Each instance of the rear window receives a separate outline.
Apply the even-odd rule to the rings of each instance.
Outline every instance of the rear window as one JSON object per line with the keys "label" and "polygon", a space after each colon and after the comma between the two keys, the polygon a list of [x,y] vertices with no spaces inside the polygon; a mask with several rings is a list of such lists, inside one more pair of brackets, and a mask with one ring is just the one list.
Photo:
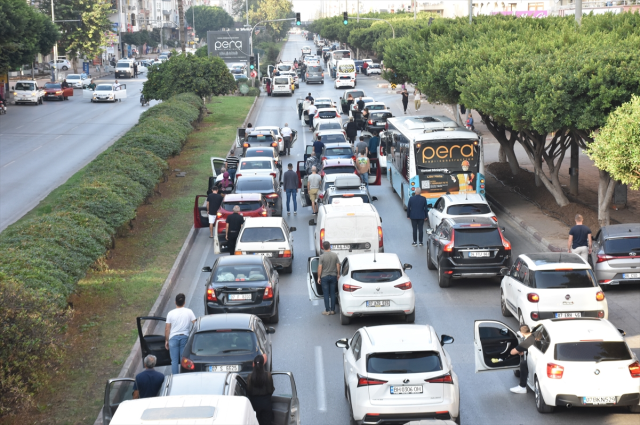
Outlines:
{"label": "rear window", "polygon": [[277,227],[259,227],[257,228],[245,228],[240,239],[241,242],[281,242],[285,241],[284,234],[281,228]]}
{"label": "rear window", "polygon": [[320,123],[318,129],[319,131],[328,130],[336,130],[334,129],[340,130],[341,128],[340,124],[336,122],[330,122],[328,123]]}
{"label": "rear window", "polygon": [[275,78],[274,80],[274,84],[282,85],[286,85],[289,83],[289,79],[287,78]]}
{"label": "rear window", "polygon": [[372,120],[385,120],[390,117],[391,117],[391,114],[389,113],[372,113],[370,116]]}
{"label": "rear window", "polygon": [[128,63],[118,63],[117,66],[117,68],[129,68],[130,66],[130,64]]}
{"label": "rear window", "polygon": [[361,96],[363,97],[365,96],[363,91],[359,90],[355,91],[349,91],[346,96],[347,98],[349,94],[355,99],[361,97]]}
{"label": "rear window", "polygon": [[256,170],[271,169],[271,162],[269,161],[248,160],[246,161],[241,161],[241,169],[244,170]]}
{"label": "rear window", "polygon": [[256,179],[247,180],[240,177],[236,184],[236,191],[240,192],[241,191],[247,192],[256,191],[261,192],[274,190],[273,182],[269,179],[258,180]]}
{"label": "rear window", "polygon": [[273,138],[271,134],[268,134],[264,135],[249,135],[247,139],[248,144],[249,143],[264,142],[273,142]]}
{"label": "rear window", "polygon": [[421,352],[374,353],[368,356],[367,363],[367,372],[372,373],[404,374],[413,373],[425,373],[443,370],[438,352],[428,351]]}
{"label": "rear window", "polygon": [[310,66],[309,68],[308,66],[308,71],[311,72],[322,72],[322,68],[319,66]]}
{"label": "rear window", "polygon": [[492,212],[488,205],[484,204],[464,204],[460,205],[453,205],[447,208],[447,214],[452,215],[470,215],[487,214]]}
{"label": "rear window", "polygon": [[324,173],[328,175],[328,174],[347,173],[354,173],[355,171],[355,167],[353,166],[337,166],[335,167],[328,167],[323,169]]}
{"label": "rear window", "polygon": [[610,255],[623,256],[628,256],[630,252],[640,252],[640,237],[631,237],[627,238],[612,239],[605,240],[604,245],[604,249],[606,254]]}
{"label": "rear window", "polygon": [[195,334],[191,349],[192,355],[201,356],[232,355],[243,352],[251,353],[257,351],[256,335],[249,331],[227,331],[219,332],[204,332]]}
{"label": "rear window", "polygon": [[497,228],[477,228],[473,229],[454,229],[454,239],[455,247],[489,247],[502,246],[502,240]]}
{"label": "rear window", "polygon": [[[369,216],[363,216],[357,217],[354,215],[351,216],[331,217],[327,217],[325,228],[326,236],[325,240],[330,240],[333,244],[333,240],[344,241],[349,239],[354,240],[365,240],[375,233],[377,238],[377,221],[375,217]],[[349,208],[344,208],[345,214],[349,212]]]}
{"label": "rear window", "polygon": [[582,288],[595,287],[596,285],[595,280],[590,270],[540,270],[532,273],[530,279],[533,278],[534,284],[536,288],[549,289],[574,288]]}
{"label": "rear window", "polygon": [[375,283],[392,282],[401,278],[402,276],[402,271],[395,269],[389,270],[381,270],[359,271],[353,271],[351,275],[352,279],[364,283]]}
{"label": "rear window", "polygon": [[337,114],[335,111],[320,111],[318,114],[320,118],[335,118]]}
{"label": "rear window", "polygon": [[385,105],[371,105],[366,107],[370,110],[384,110],[386,109]]}
{"label": "rear window", "polygon": [[258,150],[249,150],[245,153],[245,157],[273,157],[274,155],[273,149],[268,150],[264,149],[265,150],[262,149]]}
{"label": "rear window", "polygon": [[239,206],[241,212],[246,212],[258,210],[262,207],[262,203],[259,201],[240,201],[238,202],[223,202],[222,207],[225,211],[233,211],[234,206]]}
{"label": "rear window", "polygon": [[292,68],[292,66],[290,65],[279,64],[277,68],[281,71],[290,71]]}
{"label": "rear window", "polygon": [[555,360],[564,361],[586,362],[615,361],[623,361],[633,359],[625,341],[583,341],[585,342],[561,343],[555,345],[554,354]]}
{"label": "rear window", "polygon": [[327,135],[321,135],[321,141],[326,144],[331,143],[345,143],[347,142],[345,136],[342,134],[329,134]]}
{"label": "rear window", "polygon": [[262,281],[267,280],[264,268],[261,264],[257,264],[253,265],[223,266],[216,268],[213,280],[215,282],[251,281]]}
{"label": "rear window", "polygon": [[329,148],[325,150],[325,155],[328,156],[352,156],[353,152],[351,148],[349,147],[341,147],[339,148]]}

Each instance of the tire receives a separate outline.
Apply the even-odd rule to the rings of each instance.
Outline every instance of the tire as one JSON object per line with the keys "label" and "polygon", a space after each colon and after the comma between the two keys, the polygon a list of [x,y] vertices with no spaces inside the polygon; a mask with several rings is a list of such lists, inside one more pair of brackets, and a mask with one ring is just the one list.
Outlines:
{"label": "tire", "polygon": [[351,318],[346,316],[342,313],[342,309],[341,308],[339,309],[340,321],[341,325],[349,325],[351,321]]}
{"label": "tire", "polygon": [[537,377],[535,379],[534,388],[536,407],[539,413],[552,413],[554,409],[554,406],[550,406],[546,404],[540,390],[539,383]]}
{"label": "tire", "polygon": [[349,399],[348,394],[348,388],[346,384],[346,380],[345,382],[343,378],[344,389],[344,393],[345,397],[347,400]]}
{"label": "tire", "polygon": [[405,319],[406,323],[414,323],[415,321],[415,308],[414,306],[414,310],[412,313],[405,315]]}
{"label": "tire", "polygon": [[438,264],[438,282],[440,287],[442,288],[446,288],[450,287],[451,283],[451,277],[447,275],[444,274],[441,269],[440,264]]}
{"label": "tire", "polygon": [[68,67],[67,66],[63,66],[62,69],[64,71],[68,70]]}
{"label": "tire", "polygon": [[292,263],[291,265],[282,269],[283,273],[290,274],[292,273]]}
{"label": "tire", "polygon": [[506,302],[505,297],[503,291],[501,291],[501,312],[504,317],[508,317],[512,316],[511,312],[508,309],[506,305]]}
{"label": "tire", "polygon": [[633,406],[628,406],[630,414],[631,413],[640,413],[640,405],[631,405]]}
{"label": "tire", "polygon": [[429,270],[435,270],[437,269],[435,265],[433,263],[431,259],[431,247],[430,249],[431,244],[428,240],[427,242],[427,266]]}
{"label": "tire", "polygon": [[609,291],[611,289],[611,285],[607,285],[609,284],[605,285],[601,285],[600,288],[601,288],[603,292]]}

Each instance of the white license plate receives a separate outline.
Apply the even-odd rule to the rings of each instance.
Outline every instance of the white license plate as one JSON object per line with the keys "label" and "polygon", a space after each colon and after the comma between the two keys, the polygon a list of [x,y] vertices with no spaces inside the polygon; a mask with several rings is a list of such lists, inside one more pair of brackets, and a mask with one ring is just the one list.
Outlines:
{"label": "white license plate", "polygon": [[350,249],[350,245],[346,245],[342,244],[344,245],[331,245],[331,249],[346,250]]}
{"label": "white license plate", "polygon": [[486,251],[484,252],[469,252],[469,257],[490,257],[490,252]]}
{"label": "white license plate", "polygon": [[388,300],[377,300],[373,301],[366,301],[366,306],[369,307],[389,307],[390,305],[390,301]]}
{"label": "white license plate", "polygon": [[555,313],[555,318],[579,318],[581,317],[581,313],[579,312],[570,312],[568,313]]}
{"label": "white license plate", "polygon": [[240,370],[240,365],[220,365],[216,366],[209,366],[209,372],[239,372]]}
{"label": "white license plate", "polygon": [[228,297],[229,300],[250,300],[251,298],[251,294],[229,294]]}
{"label": "white license plate", "polygon": [[585,404],[595,404],[593,405],[602,404],[616,404],[617,400],[615,396],[605,396],[601,397],[582,397],[582,403]]}
{"label": "white license plate", "polygon": [[423,386],[391,386],[390,389],[390,393],[393,394],[422,394],[423,392]]}
{"label": "white license plate", "polygon": [[376,122],[376,125],[380,126],[384,126],[385,124],[385,122]]}
{"label": "white license plate", "polygon": [[639,279],[640,277],[640,273],[624,273],[623,275],[623,279]]}
{"label": "white license plate", "polygon": [[267,257],[273,257],[273,253],[271,252],[256,252],[252,254],[257,255],[263,255]]}

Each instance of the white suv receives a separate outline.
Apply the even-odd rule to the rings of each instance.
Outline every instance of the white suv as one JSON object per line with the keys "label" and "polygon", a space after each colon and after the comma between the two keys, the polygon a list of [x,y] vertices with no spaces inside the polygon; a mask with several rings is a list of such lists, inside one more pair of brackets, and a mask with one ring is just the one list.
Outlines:
{"label": "white suv", "polygon": [[541,320],[559,318],[578,318],[585,317],[608,319],[608,306],[604,293],[599,286],[590,266],[578,254],[560,253],[539,253],[537,254],[521,254],[513,263],[511,269],[504,268],[501,272],[504,276],[501,283],[501,308],[503,316],[515,316],[521,324],[527,324],[532,328]]}
{"label": "white suv", "polygon": [[365,327],[358,330],[351,339],[342,339],[336,342],[336,346],[343,349],[343,359],[345,395],[351,405],[352,421],[360,424],[395,423],[433,419],[452,420],[459,424],[460,414],[459,380],[453,369],[450,357],[442,345],[454,342],[452,337],[444,335],[439,339],[433,327],[429,325],[384,325],[386,326]]}
{"label": "white suv", "polygon": [[[534,330],[535,342],[528,350],[527,362],[528,366],[527,387],[534,391],[537,410],[541,413],[551,413],[556,406],[568,407],[625,406],[633,413],[640,413],[640,363],[623,338],[624,331],[616,329],[608,320],[591,318],[543,320]],[[520,335],[501,322],[486,320],[475,322],[474,345],[476,372],[491,371],[519,368],[520,356],[509,356],[508,351],[519,343]]]}
{"label": "white suv", "polygon": [[479,194],[458,194],[454,195],[444,195],[437,200],[433,208],[428,211],[429,227],[435,229],[444,218],[453,218],[472,215],[472,216],[487,217],[492,219],[497,222],[497,218],[491,209],[485,197]]}

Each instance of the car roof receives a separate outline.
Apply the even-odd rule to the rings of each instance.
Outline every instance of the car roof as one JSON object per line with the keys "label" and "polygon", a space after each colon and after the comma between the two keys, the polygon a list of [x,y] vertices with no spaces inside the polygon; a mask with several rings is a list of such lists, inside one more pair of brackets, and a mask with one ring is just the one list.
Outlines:
{"label": "car roof", "polygon": [[535,270],[553,270],[561,268],[568,269],[574,268],[581,269],[590,269],[590,266],[578,255],[573,253],[559,252],[550,252],[546,253],[522,254],[520,256],[526,261],[529,268]]}
{"label": "car roof", "polygon": [[[251,329],[251,321],[254,315],[241,313],[221,313],[223,314],[207,315],[200,317],[197,321],[197,332],[224,329]],[[262,256],[256,256],[260,264],[262,264]],[[255,256],[239,256],[242,257],[249,257],[253,258]],[[225,256],[220,258],[229,258]],[[236,256],[228,256],[232,258]]]}
{"label": "car roof", "polygon": [[602,232],[605,237],[629,237],[638,236],[640,233],[640,223],[629,223],[627,224],[618,224],[602,227]]}
{"label": "car roof", "polygon": [[489,227],[493,228],[497,228],[497,223],[489,217],[486,217],[470,215],[468,216],[460,216],[445,218],[445,220],[449,220],[454,228],[454,229],[467,228],[483,227],[485,228]]}
{"label": "car roof", "polygon": [[273,176],[269,175],[252,175],[254,176],[249,175],[247,176],[242,176],[238,177],[238,180],[242,179],[243,180],[269,180],[273,181]]}
{"label": "car roof", "polygon": [[363,339],[368,339],[372,346],[370,352],[389,352],[408,351],[437,350],[438,342],[429,325],[387,325],[368,327],[363,328]]}
{"label": "car roof", "polygon": [[258,131],[256,132],[273,131],[279,132],[280,128],[277,126],[257,126],[253,129],[252,133]]}
{"label": "car roof", "polygon": [[233,193],[231,194],[225,194],[223,201],[224,203],[244,201],[262,201],[262,195],[258,193],[247,193],[237,194]]}
{"label": "car roof", "polygon": [[616,327],[612,323],[605,319],[589,318],[577,318],[573,319],[555,319],[540,321],[550,334],[551,341],[556,343],[562,342],[598,340],[615,341],[624,341],[623,337]]}
{"label": "car roof", "polygon": [[328,107],[326,108],[317,108],[318,110],[318,112],[325,111],[336,111],[337,113],[337,108],[335,107]]}
{"label": "car roof", "polygon": [[228,374],[222,373],[197,372],[191,373],[183,373],[170,375],[169,395],[204,395],[204,393],[214,395],[223,393]]}
{"label": "car roof", "polygon": [[354,167],[354,161],[350,158],[336,158],[334,159],[328,159],[323,161],[323,168],[329,167],[350,165]]}
{"label": "car roof", "polygon": [[394,253],[365,253],[361,254],[347,255],[349,262],[349,271],[358,270],[365,270],[388,269],[400,268],[402,267],[398,256]]}
{"label": "car roof", "polygon": [[488,204],[484,196],[480,194],[474,193],[468,194],[447,194],[442,197],[450,204],[475,204],[479,203]]}
{"label": "car roof", "polygon": [[269,227],[282,227],[284,221],[282,217],[247,217],[245,220],[244,227],[246,228]]}
{"label": "car roof", "polygon": [[[340,120],[336,117],[336,118],[327,118],[319,120],[315,125],[314,123],[314,128],[317,124],[318,127],[323,124],[335,123],[340,124]],[[321,133],[335,131],[333,132],[338,132],[342,133],[342,129],[328,129],[324,130],[320,130]]]}

